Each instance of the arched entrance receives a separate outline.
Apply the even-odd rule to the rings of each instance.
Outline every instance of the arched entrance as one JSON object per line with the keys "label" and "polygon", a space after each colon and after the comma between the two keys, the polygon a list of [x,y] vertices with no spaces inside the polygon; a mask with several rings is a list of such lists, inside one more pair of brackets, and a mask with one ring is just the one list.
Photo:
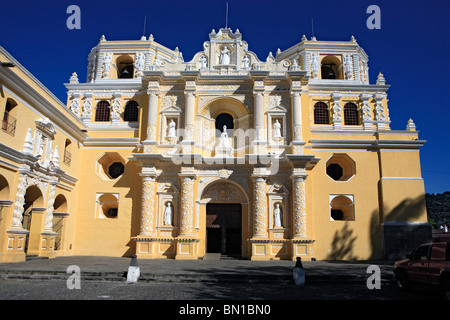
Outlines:
{"label": "arched entrance", "polygon": [[222,255],[233,256],[241,256],[242,238],[242,209],[241,204],[229,203],[208,203],[206,207],[206,253],[221,253]]}
{"label": "arched entrance", "polygon": [[34,185],[29,187],[26,191],[25,196],[23,216],[23,220],[22,224],[24,229],[29,231],[26,238],[25,247],[25,253],[31,255],[37,255],[39,252],[39,245],[40,237],[43,221],[43,217],[45,210],[42,192],[37,186]]}
{"label": "arched entrance", "polygon": [[55,242],[55,250],[59,250],[61,249],[63,234],[64,222],[65,218],[68,214],[68,209],[66,197],[62,194],[59,194],[55,199],[54,206],[53,204],[54,209],[53,216],[53,229],[56,233]]}
{"label": "arched entrance", "polygon": [[229,256],[240,257],[244,255],[245,248],[243,239],[246,238],[246,220],[248,209],[248,200],[246,194],[238,184],[227,180],[221,180],[212,183],[204,188],[201,198],[201,205],[205,205],[205,253],[216,253]]}

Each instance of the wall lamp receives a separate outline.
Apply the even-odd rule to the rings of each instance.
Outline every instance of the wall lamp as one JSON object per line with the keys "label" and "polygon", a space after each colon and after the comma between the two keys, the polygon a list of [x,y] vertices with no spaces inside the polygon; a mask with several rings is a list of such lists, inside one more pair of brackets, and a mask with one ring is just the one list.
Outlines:
{"label": "wall lamp", "polygon": [[9,62],[1,62],[0,60],[0,65],[3,67],[8,67],[6,68],[15,67],[15,66],[13,63]]}

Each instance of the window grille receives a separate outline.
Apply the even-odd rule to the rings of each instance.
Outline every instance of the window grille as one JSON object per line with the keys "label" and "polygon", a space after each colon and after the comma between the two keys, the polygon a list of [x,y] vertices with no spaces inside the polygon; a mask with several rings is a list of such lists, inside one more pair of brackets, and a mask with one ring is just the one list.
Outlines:
{"label": "window grille", "polygon": [[110,121],[110,106],[108,102],[106,101],[100,101],[97,105],[96,113],[95,117],[95,121],[104,122]]}
{"label": "window grille", "polygon": [[129,101],[126,105],[124,113],[124,121],[138,121],[138,106],[137,102],[133,101]]}
{"label": "window grille", "polygon": [[71,162],[71,153],[67,150],[65,150],[64,153],[63,163],[67,165],[68,166],[70,166]]}
{"label": "window grille", "polygon": [[327,105],[323,102],[317,102],[314,106],[314,123],[317,124],[329,124],[329,116],[328,109]]}
{"label": "window grille", "polygon": [[11,99],[7,98],[3,119],[2,122],[2,130],[12,136],[16,135],[15,134],[16,123],[16,119],[10,115],[11,110],[15,107],[16,107],[17,103]]}
{"label": "window grille", "polygon": [[16,119],[10,115],[9,114],[8,112],[5,112],[4,117],[2,121],[2,130],[8,134],[12,136],[16,135],[15,134],[16,124]]}
{"label": "window grille", "polygon": [[356,104],[352,103],[346,103],[344,107],[344,124],[347,125],[359,125],[359,117],[357,108]]}

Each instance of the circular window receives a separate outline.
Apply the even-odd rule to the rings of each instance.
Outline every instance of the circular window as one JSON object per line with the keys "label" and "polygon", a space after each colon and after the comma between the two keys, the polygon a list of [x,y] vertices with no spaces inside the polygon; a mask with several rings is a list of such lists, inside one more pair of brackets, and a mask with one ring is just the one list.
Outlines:
{"label": "circular window", "polygon": [[124,170],[124,165],[120,162],[115,162],[109,166],[108,170],[108,174],[110,177],[114,179],[118,177],[123,174]]}

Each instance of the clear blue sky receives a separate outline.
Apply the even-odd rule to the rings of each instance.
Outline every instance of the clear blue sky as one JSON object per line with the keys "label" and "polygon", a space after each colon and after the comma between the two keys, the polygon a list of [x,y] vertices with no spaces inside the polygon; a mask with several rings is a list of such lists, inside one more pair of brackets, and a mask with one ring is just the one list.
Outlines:
{"label": "clear blue sky", "polygon": [[[269,53],[286,49],[299,42],[303,34],[311,38],[311,19],[314,19],[314,34],[320,40],[349,40],[352,34],[368,54],[371,83],[375,83],[377,74],[382,71],[391,87],[388,92],[391,128],[395,130],[405,130],[408,119],[412,117],[420,133],[419,138],[428,141],[421,150],[422,175],[425,180],[426,193],[439,193],[450,190],[450,125],[450,100],[448,96],[450,85],[450,0],[408,1],[400,0],[362,1],[306,1],[228,0],[229,6],[228,26],[234,30],[238,28],[249,45],[249,50],[254,51],[264,61]],[[186,61],[190,61],[195,53],[202,50],[203,42],[208,40],[209,32],[225,26],[225,14],[226,0],[152,1],[116,1],[55,0],[51,1],[9,1],[3,5],[0,21],[1,34],[0,43],[10,53],[62,101],[66,101],[66,91],[64,85],[75,71],[82,82],[86,79],[87,57],[91,48],[96,45],[102,34],[111,40],[139,39],[143,33],[145,14],[147,18],[145,35],[153,34],[156,41],[169,48],[179,47]],[[81,30],[70,30],[66,27],[67,7],[73,4],[81,8]],[[365,24],[370,15],[366,13],[367,7],[374,4],[381,8],[381,30],[369,30]]]}

